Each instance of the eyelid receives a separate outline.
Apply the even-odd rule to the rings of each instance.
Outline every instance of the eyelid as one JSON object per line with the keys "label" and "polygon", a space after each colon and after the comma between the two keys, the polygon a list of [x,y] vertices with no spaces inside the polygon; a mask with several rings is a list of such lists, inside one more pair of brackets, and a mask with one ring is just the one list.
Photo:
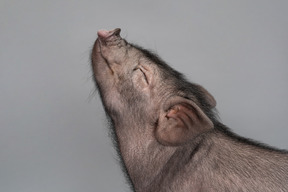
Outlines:
{"label": "eyelid", "polygon": [[147,84],[149,84],[149,82],[145,72],[146,71],[145,67],[144,67],[140,65],[136,66],[133,70],[133,71],[140,70],[144,76],[144,78]]}
{"label": "eyelid", "polygon": [[139,65],[135,67],[135,70],[139,69],[145,74],[147,70],[144,66],[140,65]]}

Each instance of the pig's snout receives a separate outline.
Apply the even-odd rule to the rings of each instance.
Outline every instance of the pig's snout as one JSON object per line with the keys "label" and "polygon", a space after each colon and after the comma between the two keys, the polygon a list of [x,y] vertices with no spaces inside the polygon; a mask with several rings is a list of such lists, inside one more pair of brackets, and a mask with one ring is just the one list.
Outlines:
{"label": "pig's snout", "polygon": [[110,41],[116,39],[114,38],[119,38],[120,36],[121,29],[120,28],[116,28],[116,29],[110,31],[106,30],[99,30],[97,33],[98,37],[102,43],[103,42]]}
{"label": "pig's snout", "polygon": [[92,60],[94,68],[94,73],[100,76],[100,72],[102,72],[106,70],[110,72],[106,74],[114,74],[114,64],[119,64],[123,63],[123,60],[125,56],[126,51],[126,47],[119,45],[123,44],[122,39],[120,36],[120,31],[121,31],[120,27],[110,31],[106,30],[99,30],[97,33],[98,37],[94,45],[92,52]]}

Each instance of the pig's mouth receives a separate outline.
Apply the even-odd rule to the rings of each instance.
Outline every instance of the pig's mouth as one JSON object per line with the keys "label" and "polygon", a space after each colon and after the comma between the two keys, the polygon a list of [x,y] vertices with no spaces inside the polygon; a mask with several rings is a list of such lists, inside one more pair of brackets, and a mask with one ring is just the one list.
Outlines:
{"label": "pig's mouth", "polygon": [[93,55],[92,59],[94,60],[94,65],[98,65],[100,66],[104,64],[107,66],[112,75],[114,74],[114,72],[107,59],[107,55],[109,51],[110,53],[110,49],[114,49],[115,46],[119,46],[121,43],[122,38],[121,38],[120,34],[121,30],[120,28],[116,28],[116,29],[110,31],[106,30],[99,30],[97,33],[98,37],[95,43],[93,50]]}
{"label": "pig's mouth", "polygon": [[[104,62],[105,63],[109,69],[109,70],[113,76],[114,72],[109,64],[108,60],[102,55],[101,46],[102,46],[102,42],[99,38],[96,40],[95,47],[95,51],[96,55],[97,55],[99,56],[95,56],[96,61],[95,64],[97,63],[102,63],[100,62],[99,61],[100,60],[101,62],[101,59],[103,64]],[[98,62],[97,61],[98,59]]]}

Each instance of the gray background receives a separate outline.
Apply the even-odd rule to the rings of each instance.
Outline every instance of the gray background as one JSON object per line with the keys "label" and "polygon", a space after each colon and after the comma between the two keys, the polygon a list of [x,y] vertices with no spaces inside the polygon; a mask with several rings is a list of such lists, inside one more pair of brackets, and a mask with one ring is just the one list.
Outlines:
{"label": "gray background", "polygon": [[0,7],[0,192],[46,192],[113,191],[129,191],[116,160],[116,156],[109,138],[105,118],[100,100],[94,92],[94,86],[91,77],[89,54],[98,30],[102,28],[112,29],[116,27],[122,27],[122,35],[130,41],[156,51],[165,60],[178,70],[182,72],[191,80],[203,85],[215,96],[222,121],[237,133],[280,148],[288,148],[287,130],[288,100],[288,0],[251,0],[231,1],[226,0],[210,1],[151,1],[109,1],[85,0],[79,1],[69,0],[29,0],[25,1],[1,0]]}

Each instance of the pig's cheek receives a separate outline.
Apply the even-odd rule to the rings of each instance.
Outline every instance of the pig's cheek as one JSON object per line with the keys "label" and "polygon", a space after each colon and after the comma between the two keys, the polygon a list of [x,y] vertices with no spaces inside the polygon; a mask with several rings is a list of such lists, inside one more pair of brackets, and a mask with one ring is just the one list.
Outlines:
{"label": "pig's cheek", "polygon": [[120,98],[119,93],[115,92],[117,91],[112,91],[111,87],[109,90],[104,91],[104,97],[103,99],[105,104],[108,108],[113,110],[114,111],[118,111],[119,109],[123,109],[123,103],[122,103]]}
{"label": "pig's cheek", "polygon": [[106,80],[107,82],[107,76],[108,78],[111,73],[111,69],[110,71],[109,67],[106,62],[103,62],[99,61],[95,64],[94,71],[95,76],[96,74],[96,79],[102,80],[102,81]]}

